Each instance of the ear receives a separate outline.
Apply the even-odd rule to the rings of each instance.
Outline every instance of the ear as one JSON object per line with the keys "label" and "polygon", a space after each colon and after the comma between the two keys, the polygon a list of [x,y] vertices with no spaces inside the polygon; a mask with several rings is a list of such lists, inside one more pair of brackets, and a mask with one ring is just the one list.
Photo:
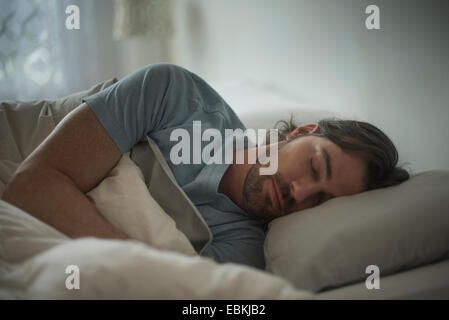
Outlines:
{"label": "ear", "polygon": [[310,124],[298,127],[292,131],[287,135],[286,140],[289,140],[299,135],[306,134],[308,134],[316,132],[319,128],[319,124],[315,123],[316,124]]}

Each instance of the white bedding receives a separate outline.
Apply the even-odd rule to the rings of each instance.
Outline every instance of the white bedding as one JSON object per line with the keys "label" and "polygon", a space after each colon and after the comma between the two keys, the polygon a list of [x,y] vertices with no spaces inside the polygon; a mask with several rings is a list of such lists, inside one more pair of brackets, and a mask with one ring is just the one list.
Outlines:
{"label": "white bedding", "polygon": [[[207,259],[199,257],[191,257],[172,252],[154,249],[136,241],[103,240],[94,238],[85,238],[77,240],[67,240],[49,249],[25,259],[20,263],[9,263],[2,258],[0,262],[0,299],[7,299],[297,299],[310,298],[308,294],[294,289],[281,279],[247,267],[235,265],[219,265]],[[68,290],[65,285],[68,275],[64,272],[69,265],[77,265],[80,271],[80,290]]]}
{"label": "white bedding", "polygon": [[[136,240],[121,241],[92,238],[70,239],[51,227],[4,201],[0,201],[0,298],[5,299],[222,299],[303,299],[312,297],[309,293],[295,289],[291,284],[277,276],[248,267],[235,264],[218,264],[210,259],[198,256],[185,236],[178,230],[170,217],[163,212],[147,191],[138,167],[125,155],[116,167],[102,183],[88,194],[106,218]],[[70,265],[76,265],[80,271],[80,289],[68,290],[65,284],[68,276],[65,269]]]}

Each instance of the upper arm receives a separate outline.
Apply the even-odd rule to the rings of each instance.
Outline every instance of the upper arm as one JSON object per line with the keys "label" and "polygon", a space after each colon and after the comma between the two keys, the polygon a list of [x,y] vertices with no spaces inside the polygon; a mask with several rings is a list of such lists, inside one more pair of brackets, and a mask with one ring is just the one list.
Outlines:
{"label": "upper arm", "polygon": [[168,64],[157,64],[145,67],[122,79],[111,86],[95,94],[84,99],[84,103],[75,109],[64,118],[47,138],[24,162],[19,168],[18,172],[31,167],[35,168],[44,166],[61,172],[72,180],[81,191],[87,192],[99,183],[118,162],[122,154],[127,152],[146,135],[165,126],[176,125],[176,122],[182,122],[189,113],[182,108],[191,100],[191,96],[194,92],[189,71],[177,66]]}
{"label": "upper arm", "polygon": [[84,99],[94,112],[122,153],[126,153],[145,136],[157,131],[183,124],[196,107],[196,88],[190,72],[178,66],[170,64],[153,64],[140,69],[100,92]]}
{"label": "upper arm", "polygon": [[83,103],[68,114],[57,126],[52,132],[24,161],[17,170],[16,174],[30,169],[38,170],[42,168],[55,170],[63,174],[72,180],[81,191],[87,192],[99,183],[117,163],[121,157],[121,153],[111,138],[88,105]]}

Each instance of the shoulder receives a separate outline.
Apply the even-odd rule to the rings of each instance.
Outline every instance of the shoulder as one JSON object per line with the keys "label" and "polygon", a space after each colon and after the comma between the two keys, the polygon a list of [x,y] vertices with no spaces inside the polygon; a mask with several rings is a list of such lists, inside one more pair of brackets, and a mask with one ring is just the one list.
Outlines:
{"label": "shoulder", "polygon": [[155,63],[146,66],[140,69],[140,71],[144,72],[148,72],[156,74],[163,76],[163,75],[170,76],[189,75],[190,71],[178,65],[167,63]]}
{"label": "shoulder", "polygon": [[[145,79],[150,83],[158,82],[156,85],[147,86],[148,91],[157,86],[162,86],[161,92],[165,92],[165,100],[178,108],[187,104],[191,107],[187,110],[193,118],[198,115],[192,112],[196,110],[201,112],[200,120],[215,119],[214,114],[219,114],[223,122],[222,126],[228,128],[233,129],[238,128],[245,129],[245,127],[233,109],[228,104],[222,96],[204,79],[199,74],[178,65],[167,63],[156,63],[148,66],[140,70],[146,74]],[[218,122],[214,126],[220,126]]]}

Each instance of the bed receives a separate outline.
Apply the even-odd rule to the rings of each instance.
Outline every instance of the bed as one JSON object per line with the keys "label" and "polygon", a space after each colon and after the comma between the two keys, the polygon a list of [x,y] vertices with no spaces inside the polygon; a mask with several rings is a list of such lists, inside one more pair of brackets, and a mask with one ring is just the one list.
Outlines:
{"label": "bed", "polygon": [[[449,172],[442,170],[421,172],[399,186],[333,199],[317,207],[276,219],[270,223],[265,243],[266,270],[262,271],[246,266],[228,263],[219,264],[200,254],[210,240],[210,232],[198,212],[176,183],[154,142],[146,137],[128,153],[99,185],[87,194],[105,218],[131,236],[132,240],[123,241],[92,238],[71,239],[20,209],[0,200],[0,299],[306,299],[449,299]],[[0,102],[0,195],[16,168],[54,128],[65,115],[79,105],[83,97],[99,91],[117,81],[112,78],[82,92],[60,99],[26,102],[8,101]],[[244,86],[218,89],[249,128],[271,128],[275,119],[288,119],[291,112],[301,115],[303,121],[311,122],[334,114],[326,110],[315,110],[293,99],[251,83]],[[375,265],[379,270],[379,289],[369,289],[367,267]],[[80,276],[79,289],[71,290],[66,284],[72,265],[78,267]],[[262,116],[256,109],[276,110]]]}

